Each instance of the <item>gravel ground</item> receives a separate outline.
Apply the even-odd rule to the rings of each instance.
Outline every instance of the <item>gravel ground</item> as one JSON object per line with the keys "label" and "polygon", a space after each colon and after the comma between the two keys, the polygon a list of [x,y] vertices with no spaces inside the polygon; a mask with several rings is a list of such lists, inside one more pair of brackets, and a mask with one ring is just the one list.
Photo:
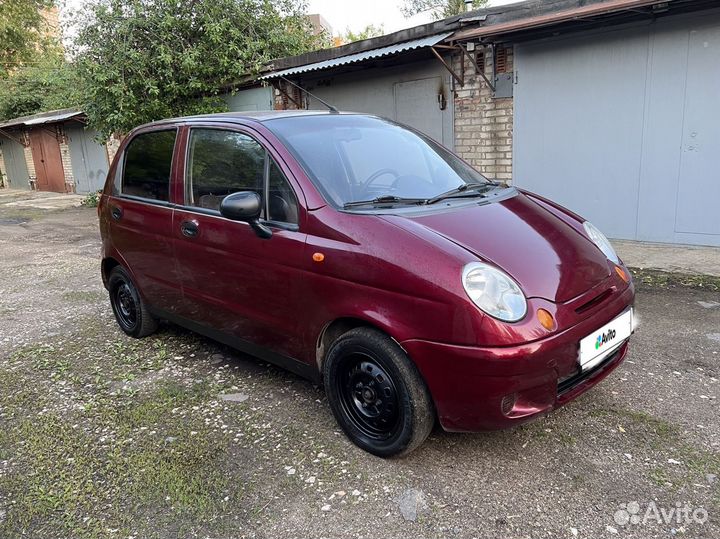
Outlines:
{"label": "gravel ground", "polygon": [[[137,538],[206,537],[505,537],[720,537],[720,416],[718,405],[720,358],[720,296],[716,281],[682,280],[647,273],[639,276],[637,306],[642,320],[626,363],[593,391],[547,417],[512,431],[475,434],[449,434],[436,430],[424,446],[403,460],[380,460],[352,446],[335,426],[322,389],[281,370],[170,325],[142,342],[127,338],[116,328],[99,275],[99,243],[95,211],[83,208],[46,212],[0,204],[0,538],[100,537]],[[697,518],[684,518],[685,507]]]}

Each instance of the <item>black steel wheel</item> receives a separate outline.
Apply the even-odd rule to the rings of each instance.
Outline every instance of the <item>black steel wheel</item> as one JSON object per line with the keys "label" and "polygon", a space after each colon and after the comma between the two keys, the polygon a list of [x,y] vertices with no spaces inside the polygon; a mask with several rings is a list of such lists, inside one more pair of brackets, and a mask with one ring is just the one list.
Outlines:
{"label": "black steel wheel", "polygon": [[434,408],[427,388],[415,366],[396,342],[378,330],[363,327],[354,329],[344,334],[333,343],[323,365],[324,382],[332,410],[339,424],[354,443],[369,452],[384,457],[406,454],[421,444],[429,434],[434,424]]}
{"label": "black steel wheel", "polygon": [[390,438],[398,427],[400,416],[398,393],[392,378],[372,356],[364,353],[355,353],[342,358],[338,370],[335,381],[343,410],[354,426],[368,437],[379,440],[384,440]]}
{"label": "black steel wheel", "polygon": [[108,286],[111,305],[118,324],[125,333],[133,337],[139,338],[144,337],[154,332],[157,328],[157,322],[145,305],[129,275],[122,267],[118,266],[113,269],[108,279]]}
{"label": "black steel wheel", "polygon": [[114,294],[114,303],[117,307],[117,311],[116,315],[119,323],[123,330],[130,332],[137,326],[139,306],[136,303],[129,286],[127,283],[120,283],[116,288]]}

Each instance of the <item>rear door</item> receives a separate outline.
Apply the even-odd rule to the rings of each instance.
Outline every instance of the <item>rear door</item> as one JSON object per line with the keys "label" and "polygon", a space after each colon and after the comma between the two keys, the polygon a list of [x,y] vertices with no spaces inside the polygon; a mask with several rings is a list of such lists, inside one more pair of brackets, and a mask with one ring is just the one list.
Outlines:
{"label": "rear door", "polygon": [[172,128],[143,132],[133,137],[124,150],[116,177],[113,193],[109,200],[110,224],[110,235],[114,247],[121,257],[145,300],[151,307],[172,313],[176,311],[182,299],[182,295],[173,256],[172,233],[173,208],[170,202],[171,178],[174,172],[173,155],[178,130]]}
{"label": "rear door", "polygon": [[[261,346],[284,356],[298,357],[302,351],[301,326],[303,272],[306,235],[303,231],[305,215],[302,193],[282,162],[256,133],[226,128],[193,126],[187,133],[184,204],[175,210],[172,229],[177,263],[185,299],[184,316],[205,327],[243,341],[236,346],[250,343]],[[223,198],[232,192],[256,191],[263,200],[262,220],[274,232],[269,240],[258,237],[248,223],[229,220],[220,215],[219,208]]]}

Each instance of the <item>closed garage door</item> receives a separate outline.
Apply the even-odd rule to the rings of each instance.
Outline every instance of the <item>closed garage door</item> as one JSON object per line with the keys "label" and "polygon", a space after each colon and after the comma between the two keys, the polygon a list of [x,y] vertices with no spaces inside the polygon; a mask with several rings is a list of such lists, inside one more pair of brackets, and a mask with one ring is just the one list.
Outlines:
{"label": "closed garage door", "polygon": [[[388,118],[419,130],[450,149],[454,147],[452,99],[448,99],[450,92],[450,76],[435,58],[429,60],[413,62],[387,68],[370,68],[364,71],[330,76],[314,81],[301,81],[311,92],[340,110],[372,114]],[[323,106],[315,100],[311,99],[309,108],[323,110]]]}
{"label": "closed garage door", "polygon": [[517,84],[515,93],[514,158],[514,180],[517,185],[552,198],[587,217],[613,238],[720,246],[720,105],[720,11],[701,15],[663,19],[650,25],[571,37],[548,42],[523,44],[516,47]]}
{"label": "closed garage door", "polygon": [[10,187],[14,189],[30,190],[29,178],[23,146],[17,140],[0,136],[0,151],[2,151],[4,161],[5,173]]}

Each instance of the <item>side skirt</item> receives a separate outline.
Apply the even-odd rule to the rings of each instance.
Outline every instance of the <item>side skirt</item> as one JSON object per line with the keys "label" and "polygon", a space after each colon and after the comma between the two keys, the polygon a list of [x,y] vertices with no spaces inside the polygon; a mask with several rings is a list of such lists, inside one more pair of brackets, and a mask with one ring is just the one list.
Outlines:
{"label": "side skirt", "polygon": [[321,377],[317,368],[301,361],[272,351],[266,348],[226,333],[198,323],[189,319],[158,309],[150,308],[151,313],[157,318],[164,319],[197,333],[210,338],[221,343],[290,371],[317,384],[321,384]]}

